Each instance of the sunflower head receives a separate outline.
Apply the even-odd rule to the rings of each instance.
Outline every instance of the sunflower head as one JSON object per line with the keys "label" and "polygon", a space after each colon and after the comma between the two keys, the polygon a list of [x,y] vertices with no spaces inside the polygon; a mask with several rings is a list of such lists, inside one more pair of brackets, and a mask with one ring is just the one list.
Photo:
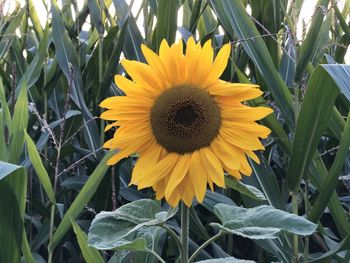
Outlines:
{"label": "sunflower head", "polygon": [[249,157],[259,164],[259,161],[253,151],[265,149],[258,138],[267,138],[270,130],[256,122],[272,112],[270,108],[244,106],[243,101],[258,97],[262,94],[257,85],[225,82],[219,79],[225,68],[230,54],[230,44],[223,45],[214,60],[214,52],[209,39],[203,47],[191,37],[187,43],[185,55],[181,41],[170,46],[164,39],[158,55],[145,46],[141,47],[147,63],[125,60],[121,62],[132,81],[120,75],[115,76],[116,85],[125,92],[126,96],[118,96],[105,99],[100,106],[108,109],[100,115],[102,119],[114,121],[105,128],[117,127],[114,137],[105,143],[103,147],[119,151],[107,163],[111,165],[134,153],[138,153],[139,157],[134,168],[130,184],[138,185],[138,189],[153,187],[157,199],[165,198],[173,208],[181,200],[190,207],[195,196],[199,203],[203,201],[208,183],[212,191],[215,185],[225,188],[224,171],[239,180],[242,174],[249,176],[252,171],[247,159]]}

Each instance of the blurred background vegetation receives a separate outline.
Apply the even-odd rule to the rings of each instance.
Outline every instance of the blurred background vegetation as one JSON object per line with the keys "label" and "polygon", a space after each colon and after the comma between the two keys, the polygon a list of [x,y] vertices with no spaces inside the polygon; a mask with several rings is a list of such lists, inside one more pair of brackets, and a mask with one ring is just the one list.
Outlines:
{"label": "blurred background vegetation", "polygon": [[[311,20],[304,21],[300,17],[305,0],[147,0],[133,1],[117,0],[53,1],[27,0],[8,11],[9,0],[0,3],[0,258],[1,262],[157,262],[154,257],[141,252],[113,251],[100,252],[87,246],[86,233],[96,212],[113,210],[128,202],[154,196],[151,190],[138,191],[128,185],[136,156],[125,159],[112,168],[105,165],[108,154],[101,147],[105,139],[114,133],[104,134],[105,123],[97,117],[102,113],[98,105],[105,97],[123,94],[113,82],[114,74],[123,74],[123,67],[118,63],[122,57],[144,61],[140,48],[142,42],[156,51],[164,37],[171,43],[180,38],[184,40],[193,35],[201,43],[212,38],[215,51],[225,43],[230,42],[232,47],[231,59],[222,79],[234,82],[251,82],[259,84],[265,93],[264,97],[248,102],[252,105],[267,105],[276,111],[261,122],[272,130],[272,134],[264,143],[267,150],[259,155],[261,165],[252,164],[254,172],[252,176],[243,179],[244,187],[229,179],[226,189],[208,193],[202,205],[194,204],[190,214],[190,252],[214,234],[207,224],[217,221],[212,208],[218,203],[251,207],[263,204],[269,204],[279,209],[299,214],[318,224],[317,232],[308,238],[297,237],[297,247],[291,235],[281,234],[278,239],[267,241],[253,241],[236,236],[222,237],[198,256],[202,259],[231,255],[259,262],[350,262],[349,214],[350,194],[350,156],[348,152],[350,141],[349,101],[350,97],[350,68],[344,64],[350,40],[349,12],[350,1],[319,0],[313,9],[307,9]],[[177,255],[176,244],[161,232],[153,245],[167,262],[175,262]],[[179,218],[174,218],[168,224],[176,233],[179,229]],[[250,187],[258,189],[248,193],[237,189]]]}

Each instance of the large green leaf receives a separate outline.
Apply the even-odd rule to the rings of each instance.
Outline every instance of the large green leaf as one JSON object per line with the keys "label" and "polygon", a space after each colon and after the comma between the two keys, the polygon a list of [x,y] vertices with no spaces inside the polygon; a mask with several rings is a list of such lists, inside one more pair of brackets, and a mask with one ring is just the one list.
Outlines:
{"label": "large green leaf", "polygon": [[212,259],[206,260],[196,261],[196,263],[253,263],[256,261],[246,260],[239,259],[232,257],[225,257],[227,258],[222,258]]}
{"label": "large green leaf", "polygon": [[106,154],[89,178],[65,214],[62,220],[54,234],[51,242],[49,245],[50,250],[53,250],[58,244],[62,238],[71,226],[71,219],[73,220],[77,218],[80,213],[81,213],[85,206],[90,200],[96,191],[101,181],[109,166],[106,164],[107,160],[114,154],[111,150],[110,152]]}
{"label": "large green leaf", "polygon": [[214,212],[220,220],[222,224],[215,223],[211,223],[212,226],[219,227],[222,231],[234,234],[251,239],[272,239],[277,238],[280,232],[283,231],[299,235],[311,235],[316,229],[316,225],[302,217],[280,210],[276,209],[271,206],[260,206],[249,209],[235,206],[231,206],[224,204],[219,204],[214,207]]}
{"label": "large green leaf", "polygon": [[336,98],[341,90],[345,94],[350,91],[349,85],[338,85],[336,81],[342,81],[337,79],[337,75],[332,75],[328,73],[331,71],[344,72],[342,73],[349,71],[349,66],[333,65],[323,65],[317,67],[311,77],[308,83],[308,87],[304,99],[298,118],[292,153],[287,175],[287,183],[290,190],[295,191],[299,186],[300,180],[306,173],[308,171],[309,165],[314,155],[318,143],[324,131],[328,124]]}
{"label": "large green leaf", "polygon": [[102,212],[97,215],[91,224],[88,237],[88,244],[99,249],[114,249],[145,250],[151,243],[149,239],[153,240],[152,233],[158,229],[152,226],[163,225],[165,222],[176,214],[177,209],[171,209],[167,212],[161,211],[159,202],[149,199],[142,199],[127,204],[112,212]]}
{"label": "large green leaf", "polygon": [[255,66],[262,75],[274,98],[289,126],[294,128],[294,114],[292,108],[292,97],[286,85],[277,71],[266,46],[254,24],[248,15],[245,8],[240,0],[210,0],[209,2],[211,6],[225,30],[233,40],[236,36],[240,42],[241,40],[245,51],[253,62]]}

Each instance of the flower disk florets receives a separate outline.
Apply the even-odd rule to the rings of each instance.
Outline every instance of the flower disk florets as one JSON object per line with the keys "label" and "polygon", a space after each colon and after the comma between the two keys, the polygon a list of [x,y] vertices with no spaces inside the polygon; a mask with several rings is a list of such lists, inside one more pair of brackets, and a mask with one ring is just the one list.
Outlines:
{"label": "flower disk florets", "polygon": [[218,134],[221,123],[220,108],[209,93],[197,87],[189,85],[178,85],[164,91],[156,100],[154,105],[151,110],[151,125],[153,133],[158,143],[162,146],[169,152],[173,152],[181,154],[190,153],[201,148],[209,146],[212,141]]}

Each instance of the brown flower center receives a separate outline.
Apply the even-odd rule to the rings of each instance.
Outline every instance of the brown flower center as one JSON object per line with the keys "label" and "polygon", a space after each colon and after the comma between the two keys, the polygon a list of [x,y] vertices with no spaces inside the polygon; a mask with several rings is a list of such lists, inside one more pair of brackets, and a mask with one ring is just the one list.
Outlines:
{"label": "brown flower center", "polygon": [[220,108],[210,94],[201,88],[189,85],[177,85],[161,93],[156,100],[151,110],[151,125],[153,133],[158,143],[170,152],[175,152],[181,154],[190,153],[201,148],[209,146],[212,141],[218,134],[221,124]]}

